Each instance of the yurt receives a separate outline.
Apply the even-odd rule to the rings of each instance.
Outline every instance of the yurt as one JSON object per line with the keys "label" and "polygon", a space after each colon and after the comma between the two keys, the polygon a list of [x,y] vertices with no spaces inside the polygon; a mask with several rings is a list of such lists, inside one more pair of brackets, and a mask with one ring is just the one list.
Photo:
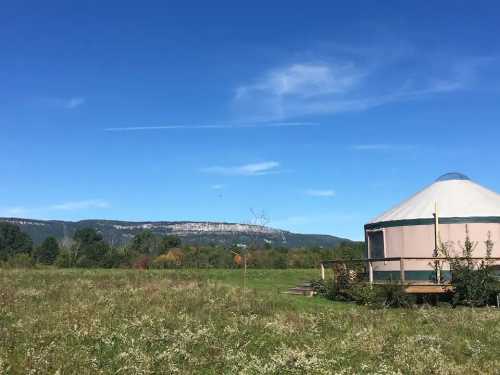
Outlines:
{"label": "yurt", "polygon": [[[372,276],[374,280],[387,279],[400,279],[401,271],[401,262],[389,258],[429,258],[433,256],[437,244],[444,243],[453,254],[460,255],[467,231],[471,240],[476,244],[473,256],[478,257],[484,256],[486,252],[486,240],[490,237],[494,244],[492,257],[500,257],[500,195],[480,185],[461,173],[447,173],[428,186],[405,201],[375,218],[365,225],[366,257],[375,260],[372,264]],[[435,275],[431,260],[420,259],[404,260],[404,276],[406,280],[431,280]]]}

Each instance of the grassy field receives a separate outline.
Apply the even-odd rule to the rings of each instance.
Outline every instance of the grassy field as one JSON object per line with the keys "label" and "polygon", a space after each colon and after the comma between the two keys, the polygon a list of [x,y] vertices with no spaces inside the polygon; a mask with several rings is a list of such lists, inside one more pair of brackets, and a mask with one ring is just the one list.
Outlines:
{"label": "grassy field", "polygon": [[398,310],[373,310],[349,304],[334,303],[318,298],[306,299],[277,293],[298,282],[318,276],[316,270],[249,270],[247,295],[241,295],[241,272],[229,270],[175,271],[91,270],[0,270],[0,373],[11,374],[31,373],[88,374],[100,373],[127,374],[157,373],[248,374],[489,374],[500,373],[500,312],[494,309],[455,309],[445,308]]}

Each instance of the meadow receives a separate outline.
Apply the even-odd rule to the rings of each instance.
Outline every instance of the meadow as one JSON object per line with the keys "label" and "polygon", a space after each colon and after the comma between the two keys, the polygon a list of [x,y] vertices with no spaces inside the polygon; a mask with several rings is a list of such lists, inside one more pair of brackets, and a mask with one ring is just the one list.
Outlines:
{"label": "meadow", "polygon": [[318,277],[318,270],[248,270],[247,290],[242,290],[241,270],[106,270],[50,269],[20,270],[0,270],[0,374],[238,374],[500,374],[500,311],[492,308],[458,308],[372,309],[347,303],[333,302],[317,297],[313,298],[286,295],[279,293],[298,282]]}

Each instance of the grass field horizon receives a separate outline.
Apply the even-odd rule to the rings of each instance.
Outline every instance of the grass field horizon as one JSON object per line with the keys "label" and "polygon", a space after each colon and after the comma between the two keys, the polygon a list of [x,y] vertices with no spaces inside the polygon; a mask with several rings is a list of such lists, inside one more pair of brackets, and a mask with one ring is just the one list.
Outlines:
{"label": "grass field horizon", "polygon": [[485,308],[373,309],[346,303],[332,302],[318,297],[306,298],[278,293],[299,282],[316,278],[320,275],[316,269],[263,270],[249,269],[246,293],[242,289],[242,270],[117,270],[43,269],[0,270],[0,374],[92,373],[147,374],[161,373],[170,374],[332,374],[496,374],[500,366],[500,313],[495,309]]}

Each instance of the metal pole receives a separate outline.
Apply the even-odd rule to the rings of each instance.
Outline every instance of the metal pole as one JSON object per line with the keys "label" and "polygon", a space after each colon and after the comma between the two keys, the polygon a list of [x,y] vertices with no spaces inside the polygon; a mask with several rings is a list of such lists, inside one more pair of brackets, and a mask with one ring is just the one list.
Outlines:
{"label": "metal pole", "polygon": [[368,262],[369,278],[369,283],[372,284],[373,284],[374,279],[373,276],[373,265],[370,259]]}
{"label": "metal pole", "polygon": [[325,278],[325,269],[323,263],[320,263],[321,281],[322,279],[324,282]]}

